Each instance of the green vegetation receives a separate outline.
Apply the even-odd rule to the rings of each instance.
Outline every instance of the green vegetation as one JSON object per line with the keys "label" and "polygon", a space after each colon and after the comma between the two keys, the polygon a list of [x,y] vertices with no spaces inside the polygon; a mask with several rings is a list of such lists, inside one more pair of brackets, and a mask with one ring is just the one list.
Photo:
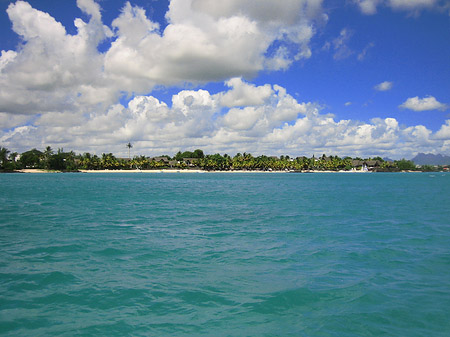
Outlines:
{"label": "green vegetation", "polygon": [[400,159],[402,160],[396,161],[396,164],[399,170],[416,170],[416,168],[414,162],[404,159]]}
{"label": "green vegetation", "polygon": [[184,151],[182,154],[180,150],[175,156],[174,159],[178,161],[181,161],[186,158],[192,158],[199,159],[204,158],[204,154],[202,150],[198,149],[193,152],[188,151]]}
{"label": "green vegetation", "polygon": [[[0,169],[3,171],[10,171],[14,170],[15,167],[10,160],[8,160],[10,152],[9,150],[3,147],[0,147]],[[13,162],[15,162],[15,160],[16,154],[13,159]]]}
{"label": "green vegetation", "polygon": [[[205,155],[202,150],[179,152],[172,158],[167,155],[152,158],[144,156],[139,156],[124,158],[117,158],[111,153],[104,153],[100,156],[88,153],[76,154],[72,151],[66,153],[62,148],[55,151],[48,145],[43,152],[34,148],[21,154],[11,152],[4,147],[0,147],[0,171],[11,171],[29,168],[62,171],[95,170],[122,170],[141,169],[145,170],[160,169],[200,169],[210,171],[246,170],[251,171],[338,171],[361,170],[366,167],[369,171],[384,172],[413,171],[441,171],[448,168],[429,166],[417,168],[413,162],[405,159],[393,162],[384,160],[380,157],[366,159],[323,155],[319,157],[300,157],[292,158],[288,156],[272,157],[264,155],[255,157],[249,153],[237,153],[233,158],[227,154],[222,155],[218,153],[210,155]],[[125,144],[129,151],[132,147],[132,143]]]}

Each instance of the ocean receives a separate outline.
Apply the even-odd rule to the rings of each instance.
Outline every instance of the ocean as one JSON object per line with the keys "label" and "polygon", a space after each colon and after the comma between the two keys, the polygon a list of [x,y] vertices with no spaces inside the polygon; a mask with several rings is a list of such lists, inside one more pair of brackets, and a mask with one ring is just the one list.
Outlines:
{"label": "ocean", "polygon": [[450,173],[312,173],[65,173],[61,174],[0,174],[0,335],[6,336],[450,336]]}

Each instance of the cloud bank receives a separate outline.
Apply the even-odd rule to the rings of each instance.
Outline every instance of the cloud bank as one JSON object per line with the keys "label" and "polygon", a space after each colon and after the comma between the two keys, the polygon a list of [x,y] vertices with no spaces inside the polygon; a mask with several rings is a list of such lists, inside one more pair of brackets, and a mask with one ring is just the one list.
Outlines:
{"label": "cloud bank", "polygon": [[395,157],[407,156],[417,151],[428,152],[437,150],[444,152],[449,150],[449,126],[444,126],[435,135],[423,126],[401,127],[395,118],[375,119],[368,123],[345,120],[336,121],[333,115],[323,113],[320,107],[310,102],[299,102],[278,85],[255,86],[237,77],[226,82],[228,89],[213,95],[205,90],[183,90],[173,96],[170,105],[152,96],[136,96],[125,106],[118,104],[113,105],[103,112],[94,112],[87,115],[60,113],[49,113],[38,118],[32,125],[17,127],[2,134],[0,142],[7,145],[15,144],[26,150],[39,144],[42,148],[47,145],[97,153],[110,152],[126,155],[125,143],[133,142],[135,153],[154,155],[165,153],[172,154],[181,149],[203,148],[207,153],[227,153],[248,152],[256,154],[289,154],[294,156],[330,153],[341,155],[389,155]]}
{"label": "cloud bank", "polygon": [[[147,17],[144,10],[127,2],[110,27],[103,25],[100,5],[92,0],[78,0],[77,5],[90,20],[74,19],[77,35],[68,34],[64,26],[48,14],[33,8],[28,2],[20,1],[10,4],[7,11],[14,30],[24,42],[17,50],[2,51],[0,59],[0,144],[19,152],[35,147],[42,148],[48,145],[84,152],[126,154],[126,142],[132,142],[136,153],[149,155],[172,154],[181,149],[201,148],[208,152],[234,153],[243,152],[274,154],[307,155],[326,153],[342,155],[389,155],[393,157],[408,156],[414,152],[449,151],[448,126],[444,125],[435,135],[423,126],[401,127],[395,118],[373,119],[369,122],[336,119],[313,102],[299,102],[281,86],[270,84],[257,86],[246,81],[260,72],[288,69],[293,62],[311,57],[311,41],[317,25],[326,21],[321,0],[287,0],[279,7],[279,2],[271,0],[234,0],[218,2],[214,0],[172,0],[166,15],[168,24],[164,29]],[[150,94],[154,88],[189,85],[193,87],[207,82],[224,82],[225,89],[217,93],[201,90],[181,90],[167,103]],[[353,52],[346,47],[352,32],[344,29],[333,43],[336,59],[343,59]],[[109,46],[103,51],[98,50],[101,42]],[[419,100],[416,105],[425,104]]]}
{"label": "cloud bank", "polygon": [[[116,102],[123,93],[146,94],[156,86],[182,85],[187,82],[197,84],[213,81],[222,81],[237,76],[252,77],[262,70],[275,70],[286,69],[294,61],[312,56],[309,43],[314,34],[316,22],[325,20],[322,11],[322,0],[288,0],[281,7],[274,0],[248,1],[228,1],[221,4],[211,0],[172,0],[166,14],[167,26],[162,32],[158,23],[150,21],[142,8],[126,3],[119,16],[112,23],[111,29],[102,24],[100,6],[92,0],[77,0],[77,6],[91,18],[86,22],[78,18],[74,22],[78,32],[75,36],[68,34],[63,26],[48,14],[35,9],[25,1],[11,3],[7,11],[14,30],[24,41],[19,51],[2,51],[0,62],[0,83],[3,88],[0,99],[0,112],[31,114],[58,111],[87,111],[101,105],[108,106]],[[99,43],[108,39],[112,41],[108,50],[101,54],[97,48]]]}

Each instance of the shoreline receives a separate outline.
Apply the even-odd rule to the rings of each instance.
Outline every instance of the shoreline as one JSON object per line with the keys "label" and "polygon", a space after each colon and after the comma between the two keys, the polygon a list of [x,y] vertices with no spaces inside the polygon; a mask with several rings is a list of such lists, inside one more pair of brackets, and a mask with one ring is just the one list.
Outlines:
{"label": "shoreline", "polygon": [[351,171],[324,171],[316,170],[294,171],[269,171],[247,170],[215,170],[211,171],[198,169],[167,169],[141,170],[137,169],[129,170],[120,170],[122,169],[114,170],[88,170],[82,169],[75,172],[67,172],[51,170],[39,169],[20,169],[12,172],[19,173],[30,173],[34,174],[39,173],[46,173],[44,174],[53,173],[108,173],[259,173],[263,174],[278,173],[371,173],[373,172]]}
{"label": "shoreline", "polygon": [[[270,174],[277,173],[275,174],[284,173],[360,173],[383,173],[385,172],[363,171],[331,171],[327,170],[323,171],[319,170],[290,171],[268,171],[246,170],[218,170],[210,171],[198,169],[167,169],[145,170],[133,169],[135,170],[86,170],[82,169],[74,172],[67,172],[51,170],[39,169],[22,169],[13,171],[9,173],[27,173],[36,174],[43,173],[41,174],[58,173],[120,173],[168,173],[227,173],[231,174],[236,173],[251,173]],[[430,172],[418,171],[402,171],[398,172],[392,172],[395,173],[428,173]]]}
{"label": "shoreline", "polygon": [[136,170],[78,170],[82,173],[288,173],[285,171],[247,171],[243,170],[223,171],[217,170],[219,171],[210,171],[198,169],[168,169],[146,170],[141,170]]}
{"label": "shoreline", "polygon": [[41,169],[21,169],[19,170],[15,170],[11,172],[14,173],[33,173],[31,174],[40,173],[62,173],[62,171],[49,170]]}

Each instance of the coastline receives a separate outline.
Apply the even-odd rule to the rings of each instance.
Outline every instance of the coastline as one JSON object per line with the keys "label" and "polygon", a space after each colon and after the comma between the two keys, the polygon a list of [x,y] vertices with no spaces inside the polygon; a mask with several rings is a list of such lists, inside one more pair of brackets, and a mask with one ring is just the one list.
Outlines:
{"label": "coastline", "polygon": [[60,171],[51,170],[39,169],[22,169],[18,170],[12,171],[14,173],[34,173],[32,174],[39,173],[63,173]]}
{"label": "coastline", "polygon": [[210,171],[198,169],[160,169],[158,170],[79,170],[79,172],[86,173],[287,173],[287,171],[248,171],[243,170],[225,171]]}
{"label": "coastline", "polygon": [[[82,169],[72,173],[263,173],[261,174],[280,173],[370,173],[372,172],[350,171],[326,171],[316,170],[294,171],[288,171],[284,170],[280,171],[269,171],[247,170],[216,170],[212,171],[197,169],[167,169],[145,170],[133,169],[135,170],[106,170],[86,170]],[[38,169],[20,169],[13,172],[20,173],[30,173],[34,174],[39,173],[65,173],[61,171]]]}
{"label": "coastline", "polygon": [[[66,172],[54,170],[36,169],[21,169],[10,172],[13,173],[29,173],[33,174],[66,173],[111,173],[115,174],[126,173],[195,173],[226,173],[230,174],[237,173],[258,173],[263,174],[296,173],[355,173],[359,174],[364,173],[377,173],[379,172],[367,171],[346,171],[342,170],[338,171],[322,170],[286,171],[269,171],[247,170],[218,170],[210,171],[198,169],[167,169],[145,170],[133,169],[135,170],[106,170],[86,170],[82,169],[74,172]],[[424,171],[414,171],[407,170],[396,172],[399,173],[403,173],[407,172],[412,173],[421,173]]]}

